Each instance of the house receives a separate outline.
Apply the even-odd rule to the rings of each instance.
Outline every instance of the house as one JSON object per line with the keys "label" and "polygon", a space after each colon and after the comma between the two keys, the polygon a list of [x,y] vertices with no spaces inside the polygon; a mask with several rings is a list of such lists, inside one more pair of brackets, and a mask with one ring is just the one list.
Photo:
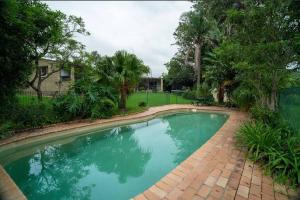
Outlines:
{"label": "house", "polygon": [[163,78],[161,77],[143,77],[140,81],[137,87],[137,90],[146,90],[159,91],[163,91]]}
{"label": "house", "polygon": [[[69,69],[71,70],[62,69],[52,74],[46,79],[42,82],[41,87],[41,88],[43,95],[51,95],[51,96],[57,93],[63,93],[67,91],[74,82],[75,78],[74,77],[74,68]],[[56,61],[54,60],[46,59],[42,58],[39,62],[40,73],[42,77],[45,77],[54,70],[56,70]],[[27,88],[22,91],[29,92],[34,92],[34,90],[30,87]],[[32,79],[35,75],[35,71],[34,71],[31,76],[32,77],[28,80]],[[36,82],[37,84],[37,79]]]}

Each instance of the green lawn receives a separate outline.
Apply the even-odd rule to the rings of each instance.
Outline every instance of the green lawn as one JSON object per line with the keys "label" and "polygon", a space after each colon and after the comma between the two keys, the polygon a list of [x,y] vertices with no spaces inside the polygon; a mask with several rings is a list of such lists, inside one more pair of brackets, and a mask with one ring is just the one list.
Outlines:
{"label": "green lawn", "polygon": [[[18,93],[17,98],[18,100],[21,105],[27,105],[31,103],[38,103],[38,100],[36,96],[20,95]],[[43,97],[42,103],[48,105],[52,104],[51,103],[51,99],[53,98],[49,97]]]}
{"label": "green lawn", "polygon": [[192,100],[189,100],[177,95],[173,94],[164,93],[160,92],[154,93],[148,93],[148,99],[147,97],[147,93],[145,92],[137,92],[139,93],[135,93],[129,96],[127,103],[127,106],[128,110],[133,110],[137,109],[140,102],[145,102],[147,105],[147,107],[157,106],[169,104],[190,104]]}

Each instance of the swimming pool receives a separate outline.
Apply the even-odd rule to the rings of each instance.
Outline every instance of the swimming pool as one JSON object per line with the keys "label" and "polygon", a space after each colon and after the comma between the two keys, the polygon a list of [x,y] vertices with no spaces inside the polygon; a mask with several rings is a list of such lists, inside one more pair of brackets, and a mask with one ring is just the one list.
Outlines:
{"label": "swimming pool", "polygon": [[143,191],[152,185],[178,165],[208,140],[223,125],[227,118],[227,115],[221,114],[197,112],[198,113],[185,112],[158,117],[149,121],[103,130],[94,130],[76,137],[71,140],[66,139],[55,142],[37,146],[28,147],[24,156],[20,156],[16,159],[12,159],[8,162],[3,163],[4,167],[29,200],[34,199],[117,199],[128,199]]}

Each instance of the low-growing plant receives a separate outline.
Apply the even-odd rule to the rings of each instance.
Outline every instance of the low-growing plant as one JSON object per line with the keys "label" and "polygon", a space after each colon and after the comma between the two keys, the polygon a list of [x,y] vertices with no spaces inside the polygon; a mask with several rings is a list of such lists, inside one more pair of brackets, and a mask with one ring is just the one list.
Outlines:
{"label": "low-growing plant", "polygon": [[253,106],[250,110],[250,114],[251,118],[252,118],[258,121],[264,122],[264,123],[269,125],[273,127],[274,127],[278,126],[281,122],[280,117],[278,112],[270,110],[269,108],[261,106],[255,105],[257,106]]}
{"label": "low-growing plant", "polygon": [[7,119],[5,120],[2,119],[0,122],[0,137],[5,137],[14,134],[16,131],[28,128],[33,128],[42,127],[45,125],[57,122],[59,121],[56,117],[50,105],[42,102],[35,102],[33,101],[26,104],[15,103],[14,105],[11,105],[10,110],[5,115]]}
{"label": "low-growing plant", "polygon": [[184,98],[189,99],[193,99],[191,100],[196,99],[196,91],[194,90],[189,90],[185,91],[182,95]]}
{"label": "low-growing plant", "polygon": [[147,105],[147,103],[143,101],[141,102],[139,102],[138,106],[141,107],[146,107]]}
{"label": "low-growing plant", "polygon": [[261,121],[251,122],[243,125],[239,131],[236,136],[237,142],[239,145],[247,147],[248,153],[249,158],[255,161],[261,162],[264,166],[267,172],[274,176],[276,180],[282,183],[289,184],[295,186],[300,184],[300,136],[287,126],[283,125],[278,125],[275,127],[270,126]]}

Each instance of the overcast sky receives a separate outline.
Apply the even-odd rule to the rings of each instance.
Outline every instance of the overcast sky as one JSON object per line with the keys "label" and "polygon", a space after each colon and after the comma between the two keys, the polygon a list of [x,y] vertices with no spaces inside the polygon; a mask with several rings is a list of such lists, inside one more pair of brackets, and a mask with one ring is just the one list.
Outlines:
{"label": "overcast sky", "polygon": [[135,54],[144,61],[144,63],[150,67],[154,77],[157,77],[166,71],[164,64],[170,60],[177,50],[177,48],[174,44],[174,40],[173,33],[178,24],[180,15],[184,12],[189,10],[191,3],[184,1],[132,1],[128,2],[120,1],[115,2],[103,1],[93,1],[89,2],[79,1],[47,1],[47,3],[52,9],[59,10],[69,15],[81,16],[85,22],[87,30],[92,34],[89,36],[80,36],[78,39],[86,45],[88,51],[97,51],[102,55],[111,55],[116,51],[122,49],[126,50]]}

